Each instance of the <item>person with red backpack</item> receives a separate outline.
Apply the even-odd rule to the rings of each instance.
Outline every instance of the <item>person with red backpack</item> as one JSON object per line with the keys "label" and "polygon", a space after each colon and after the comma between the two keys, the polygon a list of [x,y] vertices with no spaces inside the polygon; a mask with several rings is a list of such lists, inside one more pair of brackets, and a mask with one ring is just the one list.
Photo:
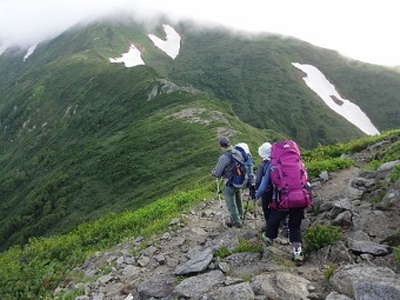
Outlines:
{"label": "person with red backpack", "polygon": [[[267,221],[267,227],[266,232],[261,235],[268,246],[271,246],[278,234],[279,226],[282,220],[289,216],[289,238],[293,248],[293,260],[300,264],[304,259],[301,247],[302,245],[301,231],[300,229],[302,220],[304,217],[304,209],[308,206],[312,204],[311,194],[309,189],[308,176],[304,164],[301,159],[299,146],[293,141],[289,140],[274,143],[270,148],[271,160],[264,165],[261,182],[256,193],[257,199],[269,191],[271,199],[268,206],[269,210],[264,213],[268,214]],[[264,151],[266,152],[269,147],[265,144]]]}

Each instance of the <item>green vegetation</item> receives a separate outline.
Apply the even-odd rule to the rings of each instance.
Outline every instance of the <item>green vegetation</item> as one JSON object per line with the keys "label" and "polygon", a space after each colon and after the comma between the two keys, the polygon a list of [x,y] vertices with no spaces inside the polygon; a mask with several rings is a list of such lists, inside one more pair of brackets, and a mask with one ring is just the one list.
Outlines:
{"label": "green vegetation", "polygon": [[390,179],[393,181],[396,181],[400,179],[400,166],[396,166],[393,171],[390,175]]}
{"label": "green vegetation", "polygon": [[304,83],[295,67],[290,64],[295,61],[304,61],[297,53],[297,49],[307,46],[308,50],[313,53],[323,50],[297,40],[283,39],[277,36],[249,36],[234,34],[225,29],[193,30],[188,24],[180,29],[185,38],[182,51],[173,64],[168,65],[169,69],[168,76],[182,85],[191,85],[232,103],[235,113],[244,121],[258,128],[265,128],[280,132],[295,139],[307,147],[349,140],[363,135],[358,129],[331,110]]}
{"label": "green vegetation", "polygon": [[[218,154],[215,138],[220,129],[233,134],[232,141],[237,142],[243,138],[253,149],[266,139],[273,140],[280,136],[270,131],[256,129],[240,121],[227,103],[203,94],[192,94],[180,91],[160,95],[147,102],[148,95],[154,86],[159,85],[158,76],[153,69],[143,66],[131,69],[102,62],[85,63],[67,56],[51,62],[48,66],[51,70],[43,74],[40,81],[35,80],[37,72],[28,72],[17,83],[18,91],[4,89],[5,94],[14,92],[12,100],[0,103],[0,120],[7,130],[0,138],[2,145],[0,152],[0,192],[4,200],[0,204],[0,251],[14,244],[24,244],[30,237],[69,232],[78,224],[99,218],[110,213],[142,207],[156,199],[167,195],[174,191],[185,190],[195,183],[207,182],[212,167]],[[175,115],[191,109],[203,111],[194,117],[201,119],[197,123],[189,117],[179,117]]]}
{"label": "green vegetation", "polygon": [[112,214],[99,220],[81,225],[67,235],[54,235],[49,238],[34,238],[24,247],[15,246],[0,255],[0,299],[35,299],[51,295],[51,291],[66,277],[66,273],[83,262],[86,257],[95,252],[109,247],[130,237],[141,235],[146,237],[163,230],[168,224],[170,220],[200,201],[208,198],[212,193],[209,185],[186,192],[180,192],[162,199],[157,200],[143,208],[119,214]]}
{"label": "green vegetation", "polygon": [[310,252],[318,250],[325,246],[333,244],[341,239],[341,232],[340,227],[334,226],[327,226],[319,224],[308,227],[304,235],[305,247],[305,251],[309,253]]}
{"label": "green vegetation", "polygon": [[328,280],[331,278],[337,269],[339,267],[335,264],[332,264],[328,265],[326,269],[325,269],[323,273],[324,273],[324,277]]}
{"label": "green vegetation", "polygon": [[394,248],[394,254],[395,262],[398,264],[400,264],[400,248]]}
{"label": "green vegetation", "polygon": [[263,252],[263,245],[260,241],[254,242],[252,242],[243,238],[239,238],[239,244],[233,250],[229,250],[226,246],[221,246],[220,248],[216,250],[215,255],[215,256],[220,258],[224,258],[231,255],[236,253],[249,252],[259,253]]}
{"label": "green vegetation", "polygon": [[[393,130],[382,133],[381,135],[365,137],[360,139],[353,140],[347,143],[341,143],[317,147],[311,150],[306,150],[302,152],[302,157],[306,164],[310,177],[315,177],[319,175],[321,171],[327,170],[331,172],[337,170],[349,167],[353,164],[352,160],[346,157],[346,154],[350,154],[362,151],[366,149],[369,146],[382,141],[387,140],[395,141],[400,139],[400,130]],[[366,169],[375,169],[385,162],[393,160],[400,159],[400,141],[388,145],[390,146],[388,147],[376,150],[378,152],[374,155],[381,158],[373,160],[367,164]]]}

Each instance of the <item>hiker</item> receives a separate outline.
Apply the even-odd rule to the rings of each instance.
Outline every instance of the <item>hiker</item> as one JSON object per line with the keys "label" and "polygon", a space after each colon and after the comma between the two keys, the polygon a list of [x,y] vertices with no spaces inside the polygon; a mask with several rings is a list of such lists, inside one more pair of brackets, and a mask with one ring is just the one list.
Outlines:
{"label": "hiker", "polygon": [[[264,215],[265,221],[265,225],[262,229],[263,233],[266,231],[266,227],[270,213],[271,209],[269,205],[272,200],[273,192],[272,185],[267,186],[259,190],[260,184],[261,186],[261,181],[268,167],[271,163],[271,149],[272,145],[268,142],[267,142],[259,146],[258,153],[262,160],[258,166],[257,170],[255,186],[259,193],[255,195],[256,200],[261,198],[261,204]],[[284,226],[282,230],[284,237],[288,238],[288,219],[287,217],[282,220],[281,224]]]}
{"label": "hiker", "polygon": [[212,175],[218,178],[223,177],[225,183],[223,192],[225,201],[230,215],[230,219],[227,223],[228,226],[240,227],[242,226],[241,219],[243,216],[243,208],[241,198],[241,189],[249,186],[254,186],[254,176],[251,155],[247,144],[243,143],[239,144],[234,147],[230,147],[230,142],[228,138],[224,136],[221,136],[218,141],[220,146],[224,151],[219,158],[215,167],[212,171]]}
{"label": "hiker", "polygon": [[261,181],[267,169],[270,164],[271,150],[271,144],[267,142],[259,146],[258,153],[262,160],[257,168],[256,180],[255,187],[258,192],[255,196],[257,200],[261,198],[261,204],[264,215],[265,220],[266,224],[270,213],[269,205],[272,200],[272,186],[267,186],[263,189],[259,189],[260,185],[261,185]]}
{"label": "hiker", "polygon": [[300,158],[300,151],[296,143],[292,141],[282,141],[273,144],[271,147],[265,144],[260,147],[262,154],[268,154],[270,148],[270,163],[265,165],[262,178],[256,193],[256,197],[261,197],[271,191],[271,200],[269,204],[270,211],[266,211],[267,216],[267,227],[266,232],[261,235],[268,246],[273,245],[273,240],[277,237],[280,223],[283,219],[289,216],[289,238],[293,248],[293,260],[300,264],[304,259],[302,251],[301,224],[304,214],[304,209],[312,203],[311,196],[308,186],[308,177],[303,163]]}

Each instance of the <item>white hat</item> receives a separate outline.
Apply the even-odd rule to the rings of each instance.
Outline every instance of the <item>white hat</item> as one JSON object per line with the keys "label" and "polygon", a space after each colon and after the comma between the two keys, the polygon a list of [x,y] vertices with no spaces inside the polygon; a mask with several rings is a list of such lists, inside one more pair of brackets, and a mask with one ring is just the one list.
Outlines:
{"label": "white hat", "polygon": [[245,143],[238,143],[235,147],[237,146],[238,147],[242,148],[245,152],[246,153],[251,155],[249,148],[249,146]]}
{"label": "white hat", "polygon": [[264,160],[270,160],[271,156],[271,147],[272,147],[270,143],[266,142],[259,147],[258,152],[259,156]]}

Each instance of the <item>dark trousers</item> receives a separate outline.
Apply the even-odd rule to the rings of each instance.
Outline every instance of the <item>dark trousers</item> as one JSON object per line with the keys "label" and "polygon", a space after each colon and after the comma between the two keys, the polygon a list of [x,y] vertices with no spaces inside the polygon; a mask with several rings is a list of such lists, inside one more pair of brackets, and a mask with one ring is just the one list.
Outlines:
{"label": "dark trousers", "polygon": [[269,205],[272,200],[272,191],[268,191],[263,194],[261,199],[262,201],[262,207],[264,216],[266,223],[267,224],[270,213],[270,210]]}
{"label": "dark trousers", "polygon": [[289,228],[289,238],[291,243],[297,242],[301,243],[302,238],[301,237],[301,232],[300,228],[302,220],[304,217],[304,208],[291,208],[293,209],[284,210],[270,209],[269,216],[267,220],[267,227],[266,236],[272,240],[278,236],[278,232],[280,223],[283,220],[289,215],[289,220],[288,224]]}

